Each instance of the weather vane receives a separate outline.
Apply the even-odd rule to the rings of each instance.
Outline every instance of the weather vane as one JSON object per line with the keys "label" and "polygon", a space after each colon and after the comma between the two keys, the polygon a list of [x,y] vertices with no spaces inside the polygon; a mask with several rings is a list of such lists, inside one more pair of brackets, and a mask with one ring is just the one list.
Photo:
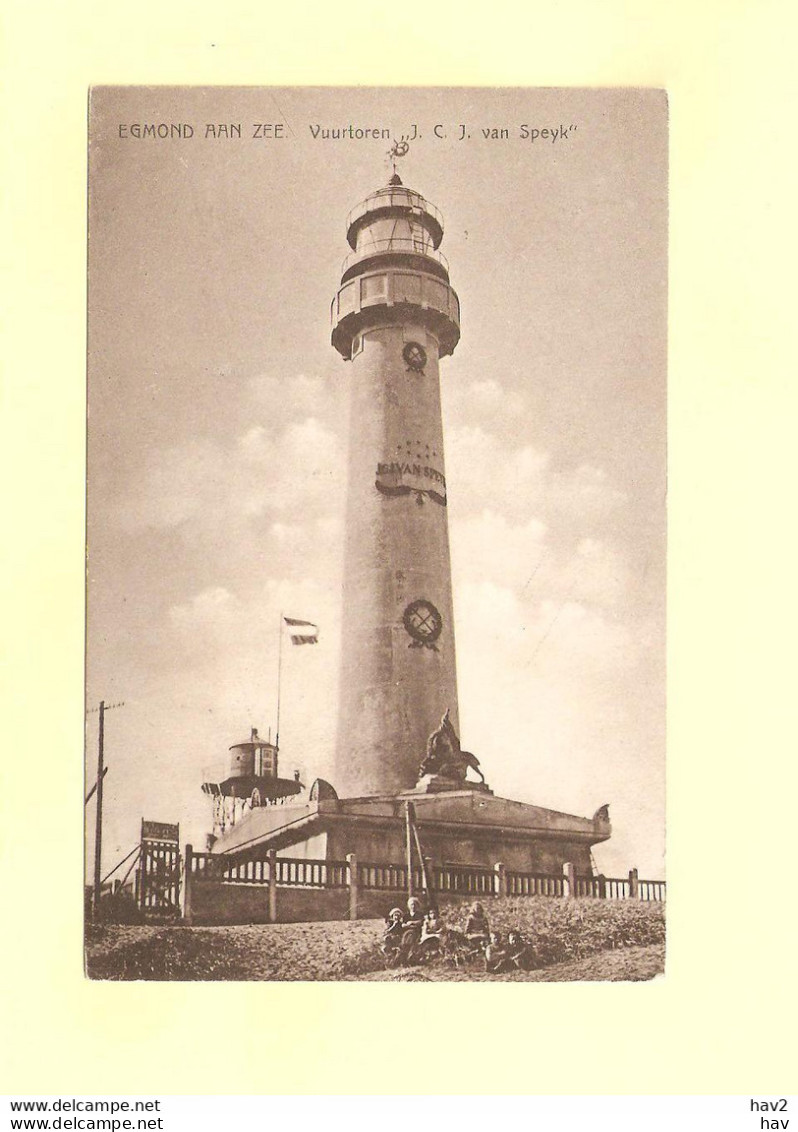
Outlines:
{"label": "weather vane", "polygon": [[390,162],[394,176],[398,175],[396,164],[397,160],[405,156],[409,150],[409,143],[405,134],[398,140],[394,140],[392,145],[387,154],[387,162]]}

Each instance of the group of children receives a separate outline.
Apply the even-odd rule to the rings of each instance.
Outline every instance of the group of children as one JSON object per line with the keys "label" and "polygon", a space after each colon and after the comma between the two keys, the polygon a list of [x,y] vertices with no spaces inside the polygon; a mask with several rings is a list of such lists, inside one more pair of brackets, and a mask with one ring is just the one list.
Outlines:
{"label": "group of children", "polygon": [[407,913],[397,907],[392,909],[387,918],[381,949],[389,966],[395,967],[428,961],[432,957],[444,953],[483,957],[486,972],[504,973],[516,970],[529,970],[534,964],[533,950],[518,930],[510,930],[505,941],[499,932],[491,931],[482,903],[473,903],[462,932],[446,928],[436,907],[430,907],[425,914],[421,900],[411,896],[407,902]]}

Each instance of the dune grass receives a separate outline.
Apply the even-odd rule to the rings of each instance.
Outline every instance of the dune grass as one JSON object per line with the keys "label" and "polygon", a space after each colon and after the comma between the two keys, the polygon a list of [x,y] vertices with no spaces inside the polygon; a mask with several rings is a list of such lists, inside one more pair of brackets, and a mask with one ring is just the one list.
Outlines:
{"label": "dune grass", "polygon": [[[505,936],[509,930],[520,931],[532,952],[534,969],[588,957],[602,951],[665,944],[665,922],[664,905],[655,903],[590,899],[573,900],[542,897],[497,898],[482,903],[492,929]],[[349,974],[364,973],[376,970],[384,965],[376,940],[372,948],[357,957]],[[447,926],[462,929],[472,903],[463,902],[444,909],[443,917]]]}
{"label": "dune grass", "polygon": [[[378,920],[286,924],[207,927],[96,925],[88,929],[86,955],[87,976],[94,979],[129,980],[336,980],[372,976],[385,969],[379,948],[384,924]],[[665,938],[664,906],[630,901],[573,900],[535,897],[496,899],[484,902],[492,928],[505,934],[511,928],[521,931],[533,949],[535,970],[586,959],[599,953],[658,945],[660,952]],[[455,972],[440,960],[428,969],[433,978],[485,978],[478,963],[471,971]],[[464,926],[469,902],[443,909],[446,924],[455,928]]]}

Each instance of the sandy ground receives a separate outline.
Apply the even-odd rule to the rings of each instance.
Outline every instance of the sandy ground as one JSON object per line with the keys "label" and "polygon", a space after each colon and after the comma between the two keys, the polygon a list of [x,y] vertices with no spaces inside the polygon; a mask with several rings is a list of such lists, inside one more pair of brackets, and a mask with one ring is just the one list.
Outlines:
{"label": "sandy ground", "polygon": [[120,980],[254,980],[481,981],[637,981],[653,978],[664,970],[664,944],[655,944],[604,951],[582,959],[548,966],[537,971],[498,976],[488,975],[477,966],[461,972],[447,966],[384,971],[377,948],[382,932],[382,921],[345,922],[213,927],[153,926],[90,926],[86,949],[86,965],[89,978]]}
{"label": "sandy ground", "polygon": [[86,950],[86,965],[88,977],[104,979],[204,980],[335,980],[346,976],[381,935],[381,921],[205,927],[161,926],[104,926],[90,929]]}
{"label": "sandy ground", "polygon": [[356,976],[359,981],[396,981],[543,982],[588,981],[645,981],[664,974],[665,948],[661,943],[647,946],[617,949],[570,962],[555,964],[539,970],[501,975],[490,975],[476,968],[468,971],[456,971],[449,968],[401,969],[394,971],[384,971]]}

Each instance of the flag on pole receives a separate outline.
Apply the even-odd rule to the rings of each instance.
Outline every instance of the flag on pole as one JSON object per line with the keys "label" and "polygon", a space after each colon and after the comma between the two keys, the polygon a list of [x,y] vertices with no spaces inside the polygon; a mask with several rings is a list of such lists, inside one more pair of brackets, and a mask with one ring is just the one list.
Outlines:
{"label": "flag on pole", "polygon": [[310,632],[290,632],[292,643],[296,645],[313,644],[318,643],[318,638],[319,630],[316,624],[303,620],[296,619],[284,616],[283,619],[286,624],[293,628],[313,630]]}

